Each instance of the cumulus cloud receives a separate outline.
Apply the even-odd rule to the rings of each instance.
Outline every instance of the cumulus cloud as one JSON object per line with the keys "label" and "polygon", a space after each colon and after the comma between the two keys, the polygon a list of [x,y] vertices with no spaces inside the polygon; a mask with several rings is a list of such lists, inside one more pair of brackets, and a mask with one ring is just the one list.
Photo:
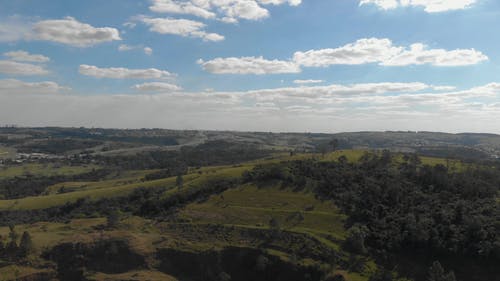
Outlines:
{"label": "cumulus cloud", "polygon": [[100,68],[96,66],[86,65],[80,65],[79,69],[79,73],[83,75],[90,76],[97,78],[127,79],[169,79],[175,77],[176,75],[167,71],[153,68],[145,69],[141,69],[115,68]]}
{"label": "cumulus cloud", "polygon": [[402,46],[395,46],[390,39],[367,38],[358,40],[357,41],[338,48],[330,49],[311,50],[304,52],[296,52],[294,55],[294,61],[301,65],[308,67],[324,67],[332,65],[356,65],[370,63],[377,63],[381,65],[394,66],[417,65],[428,64],[438,66],[459,66],[476,64],[489,59],[486,55],[474,49],[459,49],[453,50],[435,49],[431,49],[420,43],[412,44],[409,48]]}
{"label": "cumulus cloud", "polygon": [[192,3],[191,1],[186,1],[164,0],[153,0],[153,5],[149,7],[151,11],[159,13],[163,13],[184,14],[192,15],[207,19],[216,17],[216,14],[210,10],[210,5],[201,1],[196,1],[196,3]]}
{"label": "cumulus cloud", "polygon": [[205,31],[206,24],[196,21],[184,19],[160,18],[138,17],[138,19],[149,27],[150,31],[155,32],[161,34],[168,34],[177,35],[185,37],[189,37],[200,38],[206,41],[220,41],[224,40],[224,36],[216,33],[209,33]]}
{"label": "cumulus cloud", "polygon": [[454,10],[462,10],[470,7],[474,5],[478,0],[360,0],[359,5],[373,4],[384,10],[394,9],[400,7],[423,7],[426,12],[431,13],[444,12]]}
{"label": "cumulus cloud", "polygon": [[42,55],[35,54],[31,54],[25,51],[20,50],[18,51],[13,51],[4,53],[4,56],[8,57],[11,60],[23,62],[29,62],[42,63],[50,61],[50,58],[47,57]]}
{"label": "cumulus cloud", "polygon": [[122,52],[136,50],[141,50],[147,55],[152,55],[153,51],[153,49],[149,47],[145,47],[142,45],[133,46],[125,44],[122,44],[118,46],[118,51]]}
{"label": "cumulus cloud", "polygon": [[139,91],[148,92],[174,92],[182,90],[182,88],[174,84],[161,82],[150,82],[148,83],[138,84],[133,86],[132,88]]}
{"label": "cumulus cloud", "polygon": [[191,0],[187,1],[183,0],[152,0],[153,4],[150,6],[150,10],[154,12],[161,13],[180,14],[191,15],[206,19],[218,19],[225,22],[232,23],[236,23],[239,19],[252,20],[258,20],[269,17],[269,11],[261,5],[281,5],[287,3],[291,6],[296,6],[301,4],[301,0]]}
{"label": "cumulus cloud", "polygon": [[322,83],[325,81],[323,80],[313,80],[315,79],[302,80],[298,79],[300,80],[294,80],[293,83],[296,84],[301,84],[299,85],[308,84],[317,84]]}
{"label": "cumulus cloud", "polygon": [[82,23],[71,17],[65,17],[67,18],[56,20],[44,20],[33,24],[31,38],[37,40],[50,41],[77,47],[89,47],[98,44],[117,40],[121,40],[120,35],[118,30],[114,28],[108,27],[97,28],[85,23]]}
{"label": "cumulus cloud", "polygon": [[488,57],[482,53],[473,49],[460,49],[448,51],[444,49],[428,49],[424,44],[418,43],[410,46],[410,48],[405,50],[398,54],[384,61],[380,61],[382,65],[396,66],[415,65],[429,64],[437,66],[456,66],[473,65],[488,60]]}
{"label": "cumulus cloud", "polygon": [[238,57],[218,58],[206,61],[200,59],[198,63],[208,72],[218,74],[261,74],[294,73],[302,72],[300,67],[327,67],[333,65],[357,65],[375,63],[386,66],[430,65],[444,67],[464,66],[477,64],[488,60],[488,57],[481,52],[474,49],[457,49],[453,50],[437,49],[432,49],[420,43],[413,44],[408,47],[394,45],[390,39],[366,38],[337,48],[333,48],[295,52],[292,60],[269,60],[262,57]]}
{"label": "cumulus cloud", "polygon": [[50,72],[43,67],[43,66],[26,63],[22,63],[13,61],[4,60],[0,60],[0,73],[10,75],[32,76],[39,75],[46,75]]}
{"label": "cumulus cloud", "polygon": [[199,60],[198,62],[205,71],[216,74],[255,74],[260,75],[267,74],[290,73],[297,73],[301,71],[299,66],[293,62],[276,60],[267,60],[262,57],[243,57],[239,58],[235,57],[230,57],[228,58],[218,58],[208,61]]}
{"label": "cumulus cloud", "polygon": [[14,79],[4,79],[0,81],[0,95],[11,95],[24,94],[22,95],[31,94],[53,94],[58,93],[69,90],[69,88],[61,86],[54,82],[49,81],[29,83]]}

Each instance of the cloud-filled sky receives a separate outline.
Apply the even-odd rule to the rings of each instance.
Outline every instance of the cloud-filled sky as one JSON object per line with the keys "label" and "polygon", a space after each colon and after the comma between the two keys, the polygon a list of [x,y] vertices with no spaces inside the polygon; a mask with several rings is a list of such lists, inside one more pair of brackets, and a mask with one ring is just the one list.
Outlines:
{"label": "cloud-filled sky", "polygon": [[355,0],[329,1],[307,0],[106,0],[71,1],[63,0],[0,0],[0,125],[153,128],[315,132],[327,132],[381,130],[418,130],[456,132],[481,132],[500,133],[500,38],[496,27],[500,26],[500,2],[493,0]]}

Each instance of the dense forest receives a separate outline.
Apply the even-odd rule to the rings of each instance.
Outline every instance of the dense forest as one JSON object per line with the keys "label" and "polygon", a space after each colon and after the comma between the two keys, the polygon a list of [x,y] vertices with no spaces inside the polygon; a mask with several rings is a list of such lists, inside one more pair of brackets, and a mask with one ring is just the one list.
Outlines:
{"label": "dense forest", "polygon": [[[349,163],[344,157],[335,162],[323,162],[312,160],[291,162],[267,166],[260,166],[244,174],[243,181],[255,181],[265,186],[268,181],[280,181],[283,186],[291,186],[297,189],[311,188],[321,200],[333,200],[349,217],[347,225],[351,235],[345,245],[357,253],[371,253],[389,269],[402,255],[409,259],[428,256],[441,257],[444,261],[456,262],[460,261],[471,266],[456,268],[464,278],[469,274],[484,274],[485,278],[498,277],[498,264],[500,264],[500,210],[496,197],[500,189],[500,166],[491,167],[473,166],[459,172],[450,172],[445,165],[430,166],[421,164],[417,155],[404,155],[401,162],[396,164],[390,152],[385,151],[380,154],[365,154],[358,163]],[[418,272],[406,272],[416,277],[425,278]],[[478,269],[482,272],[473,271]]]}

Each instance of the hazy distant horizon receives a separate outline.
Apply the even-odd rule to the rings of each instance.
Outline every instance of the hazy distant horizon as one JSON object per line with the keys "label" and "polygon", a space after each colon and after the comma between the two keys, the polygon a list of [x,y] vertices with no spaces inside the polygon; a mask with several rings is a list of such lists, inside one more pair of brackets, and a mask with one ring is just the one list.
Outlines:
{"label": "hazy distant horizon", "polygon": [[455,132],[433,131],[428,131],[424,130],[420,131],[402,130],[370,130],[350,131],[328,132],[300,131],[258,131],[236,130],[201,129],[178,129],[154,127],[133,128],[103,127],[89,127],[81,126],[77,127],[67,126],[20,126],[13,124],[2,124],[0,128],[31,129],[46,129],[50,128],[69,129],[73,129],[98,130],[156,130],[179,131],[221,132],[253,133],[292,134],[323,134],[327,135],[348,133],[414,133],[421,134],[426,133],[459,135],[461,134],[496,135],[500,136],[500,133],[480,132]]}

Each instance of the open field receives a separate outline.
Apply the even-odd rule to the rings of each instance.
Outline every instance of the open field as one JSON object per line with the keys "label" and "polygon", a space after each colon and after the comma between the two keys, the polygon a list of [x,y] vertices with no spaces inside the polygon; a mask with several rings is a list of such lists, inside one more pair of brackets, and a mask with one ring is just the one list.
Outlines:
{"label": "open field", "polygon": [[211,196],[208,201],[200,204],[194,203],[189,205],[180,212],[181,216],[190,220],[195,223],[210,223],[230,225],[242,225],[264,227],[268,227],[271,219],[276,219],[284,230],[319,233],[332,236],[341,239],[345,237],[345,231],[343,226],[345,218],[331,202],[322,202],[314,198],[313,194],[301,192],[294,192],[290,190],[281,190],[275,187],[258,188],[250,185],[226,191],[220,195]]}
{"label": "open field", "polygon": [[4,159],[11,158],[15,157],[15,153],[16,154],[14,149],[1,146],[0,147],[0,159]]}
{"label": "open field", "polygon": [[76,166],[61,166],[53,164],[39,164],[29,163],[26,164],[11,166],[1,169],[0,170],[0,178],[4,178],[20,176],[26,175],[45,176],[68,175],[75,175],[84,173],[89,172],[99,167],[94,165]]}

